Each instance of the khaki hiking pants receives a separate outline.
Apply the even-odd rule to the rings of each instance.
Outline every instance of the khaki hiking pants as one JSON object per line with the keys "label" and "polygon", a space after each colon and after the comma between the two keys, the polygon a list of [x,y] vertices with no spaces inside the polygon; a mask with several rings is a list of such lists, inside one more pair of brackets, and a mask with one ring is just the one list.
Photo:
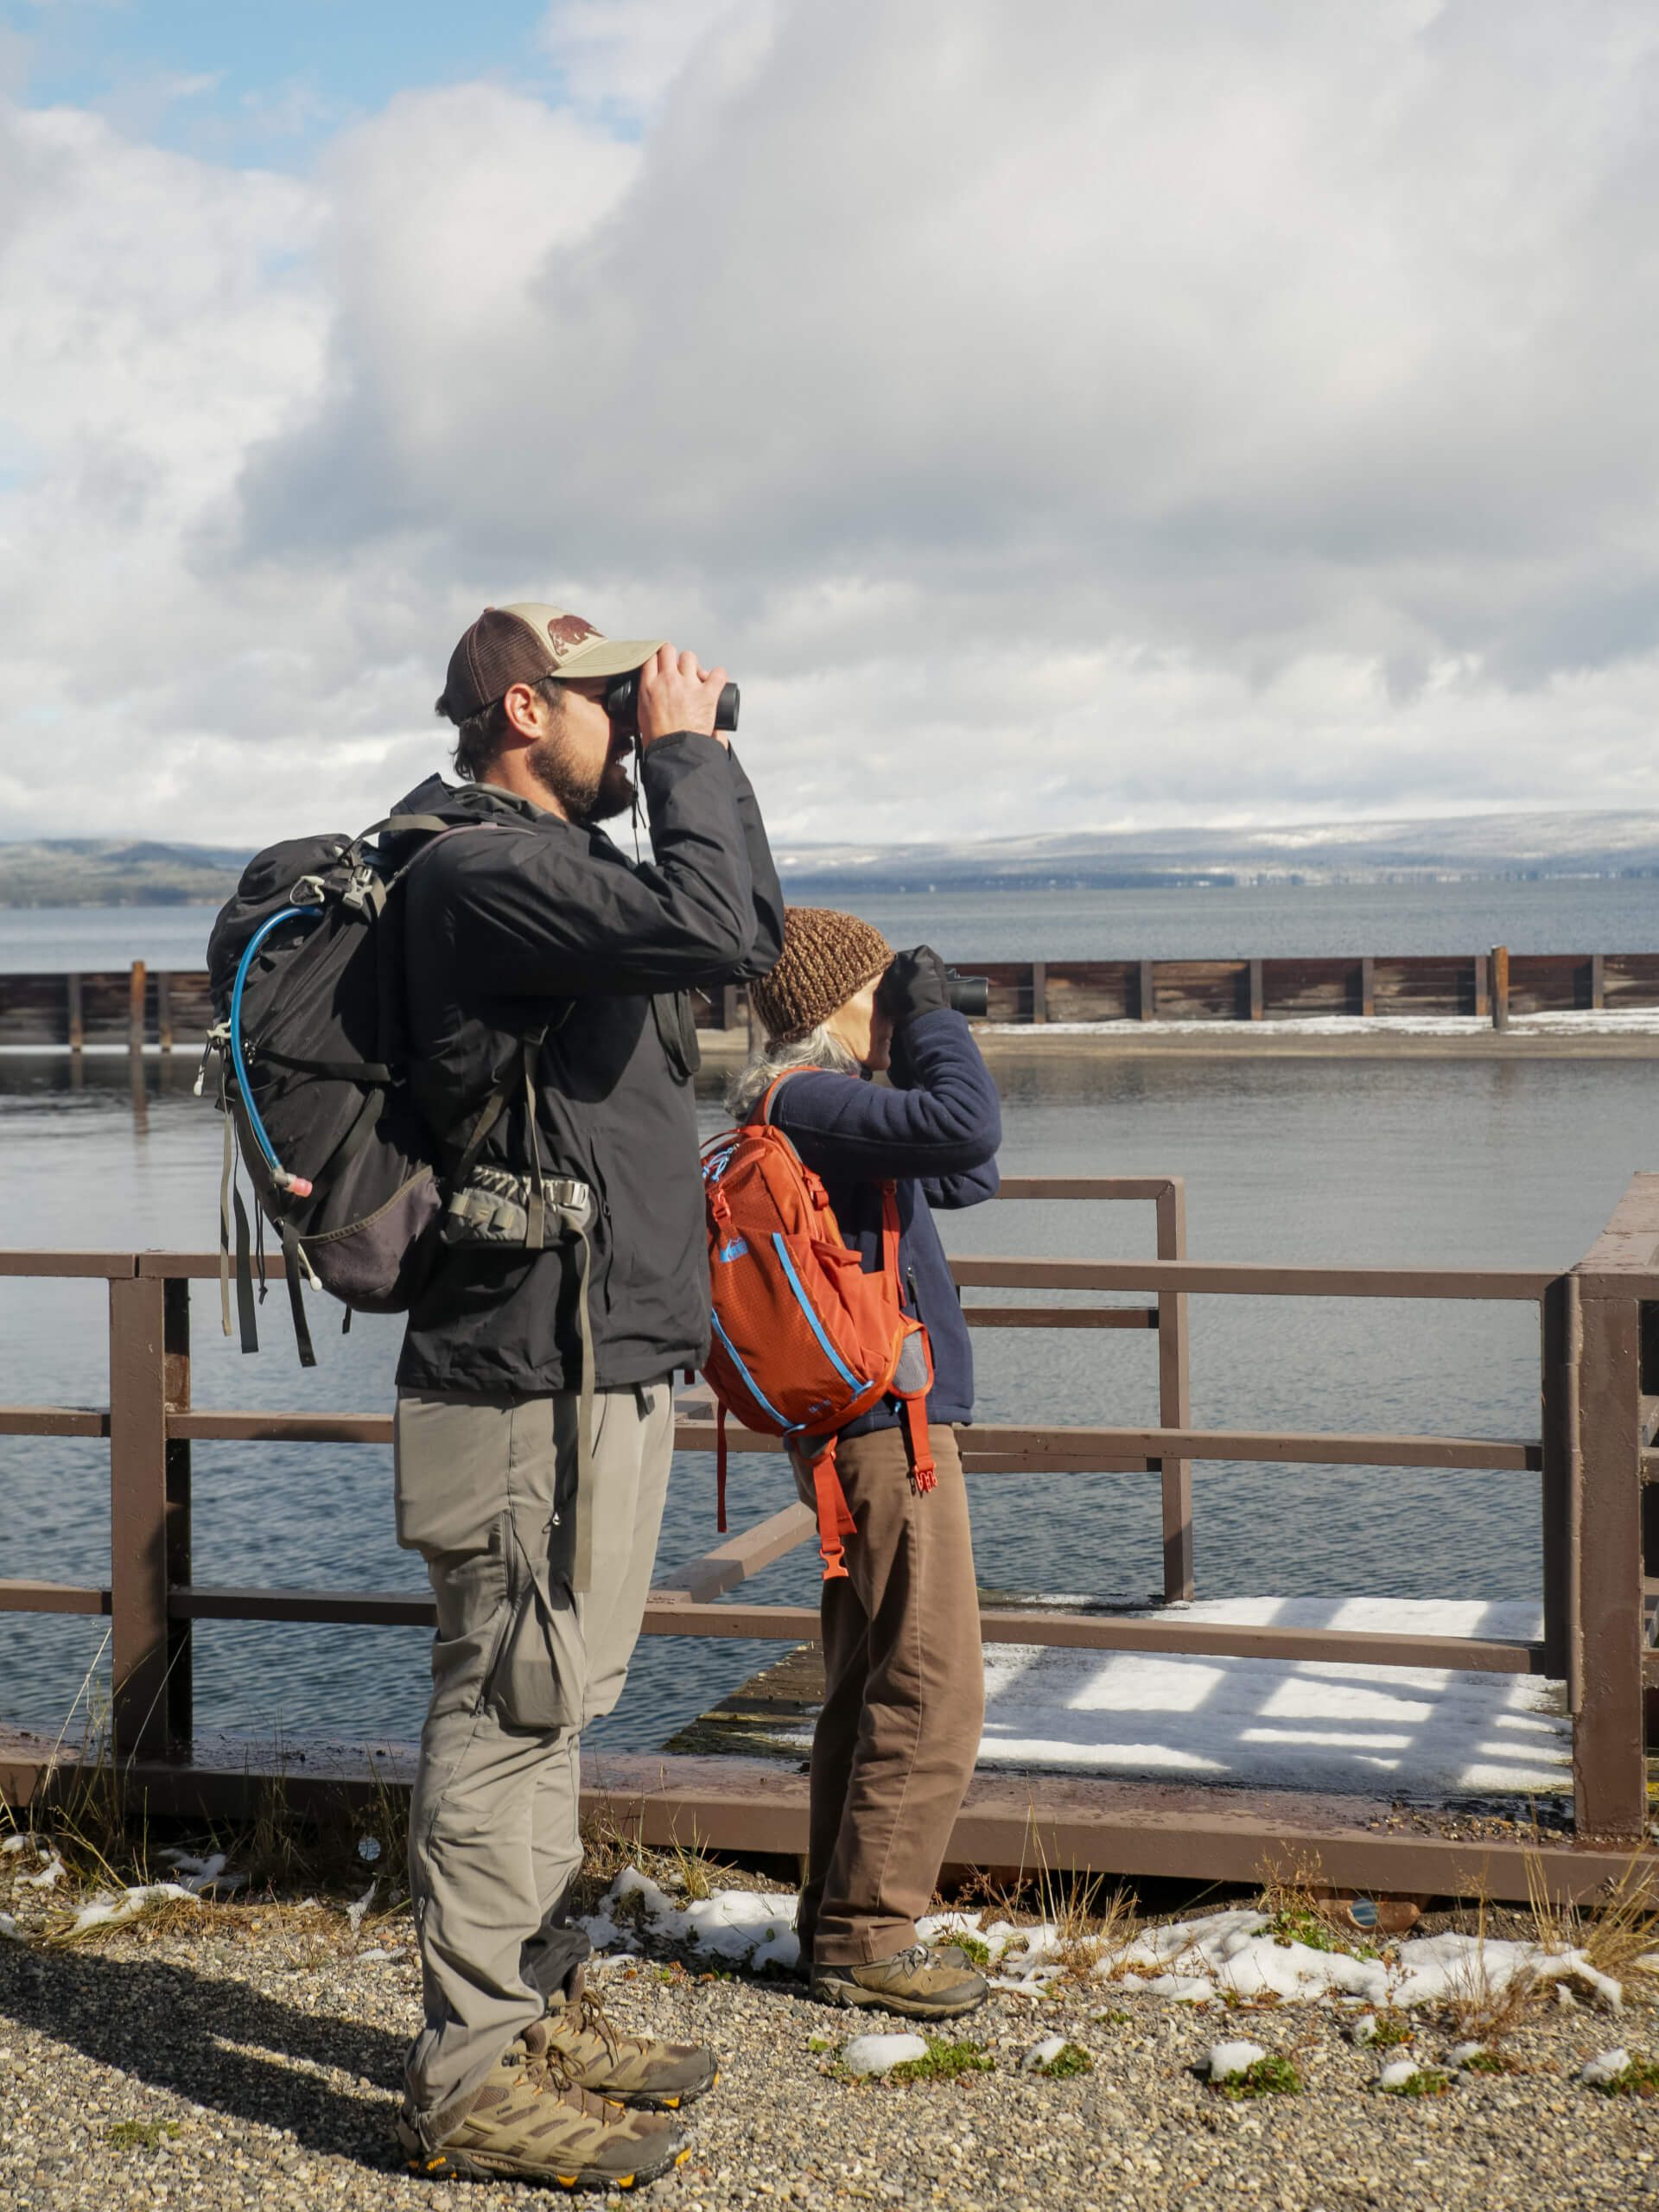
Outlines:
{"label": "khaki hiking pants", "polygon": [[563,1929],[567,1893],[581,1864],[578,1748],[583,1726],[613,1709],[623,1688],[652,1572],[672,1451],[673,1399],[668,1378],[656,1383],[598,1394],[594,1405],[593,1587],[574,1597],[570,1586],[576,1477],[577,1393],[497,1401],[400,1391],[394,1423],[397,1539],[423,1555],[437,1605],[430,1699],[410,1808],[409,1866],[423,1967],[425,2024],[406,2061],[409,2109],[442,2135],[448,2109],[469,2096],[512,2039],[543,2014],[545,1999],[588,1949],[581,1930]]}
{"label": "khaki hiking pants", "polygon": [[[823,1965],[862,1964],[887,1958],[918,1942],[915,1923],[931,1897],[981,1741],[985,1694],[978,1604],[964,1478],[953,1430],[930,1426],[938,1487],[918,1496],[912,1481],[903,1430],[890,1427],[841,1441],[836,1465],[857,1534],[844,1540],[848,1577],[823,1583],[820,1600],[827,1693],[811,1748],[809,1870],[798,1917],[803,1958]],[[804,1503],[817,1504],[811,1480],[797,1464],[796,1479]]]}

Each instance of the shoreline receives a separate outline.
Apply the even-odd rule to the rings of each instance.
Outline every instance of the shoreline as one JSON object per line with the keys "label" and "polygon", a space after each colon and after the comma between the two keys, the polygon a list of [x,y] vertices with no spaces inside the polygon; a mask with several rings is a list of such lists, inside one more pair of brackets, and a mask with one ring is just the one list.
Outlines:
{"label": "shoreline", "polygon": [[[1300,1022],[1272,1025],[1222,1022],[1185,1025],[1114,1023],[1085,1026],[975,1024],[976,1040],[987,1061],[1070,1054],[1141,1058],[1156,1057],[1496,1060],[1560,1059],[1605,1060],[1659,1060],[1659,1022],[1652,1030],[1498,1031],[1487,1027],[1439,1032],[1399,1028],[1380,1020],[1334,1033]],[[742,1064],[749,1047],[743,1030],[698,1032],[705,1065],[728,1068]]]}

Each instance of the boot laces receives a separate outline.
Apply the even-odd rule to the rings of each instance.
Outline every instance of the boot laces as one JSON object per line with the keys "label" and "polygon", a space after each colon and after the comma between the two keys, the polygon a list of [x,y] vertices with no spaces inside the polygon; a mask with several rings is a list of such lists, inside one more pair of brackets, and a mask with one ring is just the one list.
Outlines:
{"label": "boot laces", "polygon": [[599,2037],[612,2065],[620,2063],[621,2056],[620,2038],[598,1999],[584,1986],[576,2002],[577,2023],[580,2029],[592,2032]]}

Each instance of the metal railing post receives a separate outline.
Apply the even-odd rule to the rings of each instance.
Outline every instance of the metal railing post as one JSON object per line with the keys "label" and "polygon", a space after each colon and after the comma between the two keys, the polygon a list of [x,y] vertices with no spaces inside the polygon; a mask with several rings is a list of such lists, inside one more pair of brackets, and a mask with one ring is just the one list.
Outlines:
{"label": "metal railing post", "polygon": [[1551,1283],[1541,1301],[1541,1524],[1544,1667],[1548,1676],[1567,1682],[1569,1711],[1578,1703],[1579,1663],[1575,1573],[1579,1482],[1578,1383],[1581,1346],[1581,1314],[1577,1279],[1569,1274]]}
{"label": "metal railing post", "polygon": [[[166,1444],[164,1556],[168,1589],[188,1588],[192,1579],[192,1447],[188,1439],[169,1439]],[[163,1402],[166,1413],[189,1411],[191,1392],[189,1281],[177,1276],[163,1281]],[[169,1752],[189,1757],[194,1743],[192,1620],[169,1617],[167,1624],[166,1732]]]}
{"label": "metal railing post", "polygon": [[[1191,1599],[1195,1591],[1191,1460],[1165,1459],[1161,1464],[1162,1531],[1165,1600]],[[1192,1425],[1186,1293],[1160,1291],[1158,1294],[1160,1426],[1185,1429]],[[1160,1260],[1185,1258],[1185,1187],[1181,1179],[1172,1179],[1155,1199],[1157,1255]]]}
{"label": "metal railing post", "polygon": [[1573,1715],[1575,1827],[1579,1837],[1637,1838],[1645,1831],[1647,1813],[1643,1689],[1640,1474],[1641,1433],[1639,1303],[1609,1276],[1585,1275],[1580,1282],[1582,1338],[1579,1406],[1580,1489],[1578,1536],[1580,1681]]}
{"label": "metal railing post", "polygon": [[161,1277],[135,1276],[111,1281],[110,1390],[111,1654],[115,1749],[118,1757],[153,1756],[165,1749],[168,1733],[165,1694],[168,1653],[167,1532],[167,1451],[164,1364],[166,1287]]}

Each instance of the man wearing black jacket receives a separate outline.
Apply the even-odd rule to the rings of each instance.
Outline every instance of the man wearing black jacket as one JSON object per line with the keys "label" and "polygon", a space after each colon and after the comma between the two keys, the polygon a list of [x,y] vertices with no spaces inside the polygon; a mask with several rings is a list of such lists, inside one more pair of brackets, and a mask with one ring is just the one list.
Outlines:
{"label": "man wearing black jacket", "polygon": [[[725,674],[657,642],[614,643],[560,609],[531,605],[487,610],[457,645],[438,709],[459,727],[460,791],[434,777],[397,810],[441,817],[454,830],[408,874],[402,920],[410,1090],[448,1154],[453,1192],[442,1262],[410,1316],[400,1364],[395,1432],[398,1541],[423,1553],[438,1603],[432,1694],[411,1808],[409,1862],[423,1969],[425,2024],[410,2051],[399,2136],[417,2172],[616,2185],[664,2171],[684,2153],[671,2112],[713,2084],[711,2054],[618,2033],[581,1986],[587,1937],[567,1922],[567,1897],[582,1856],[577,1826],[579,1735],[620,1695],[651,1578],[672,1448],[671,1372],[707,1355],[708,1289],[692,1075],[697,1055],[686,993],[766,973],[782,949],[783,902],[753,790],[714,719]],[[617,677],[639,671],[638,778],[654,857],[630,861],[597,825],[630,804],[632,738],[613,725],[604,701]],[[480,1116],[509,1075],[505,1109]]]}

